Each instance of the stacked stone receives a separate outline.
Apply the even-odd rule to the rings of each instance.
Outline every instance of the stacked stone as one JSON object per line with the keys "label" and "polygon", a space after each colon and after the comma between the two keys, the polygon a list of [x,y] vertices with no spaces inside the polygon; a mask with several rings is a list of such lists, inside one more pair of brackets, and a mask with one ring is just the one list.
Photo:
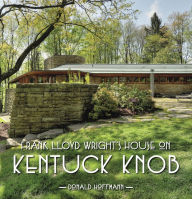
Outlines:
{"label": "stacked stone", "polygon": [[54,56],[53,56],[49,58],[44,61],[44,68],[45,70],[58,67],[59,66],[67,64],[84,64],[85,62],[85,58],[81,57],[82,56],[72,55],[56,55]]}
{"label": "stacked stone", "polygon": [[7,113],[11,113],[12,109],[13,102],[15,97],[15,89],[13,88],[8,88],[10,89],[6,89],[5,102],[5,112]]}
{"label": "stacked stone", "polygon": [[76,122],[80,122],[86,119],[90,107],[92,96],[97,90],[97,85],[67,84],[18,84],[16,90],[15,99],[13,105],[11,116],[11,122],[10,129],[9,133],[10,137],[20,137],[31,133],[35,134],[40,133],[52,128],[63,127],[68,124]]}

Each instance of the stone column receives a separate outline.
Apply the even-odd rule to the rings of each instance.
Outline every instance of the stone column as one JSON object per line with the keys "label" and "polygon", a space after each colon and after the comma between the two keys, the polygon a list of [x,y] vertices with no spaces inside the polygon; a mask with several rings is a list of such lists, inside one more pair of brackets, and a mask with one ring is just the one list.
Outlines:
{"label": "stone column", "polygon": [[151,69],[150,78],[150,85],[151,95],[153,98],[155,93],[154,92],[154,83],[155,85],[154,80],[154,71],[155,70]]}

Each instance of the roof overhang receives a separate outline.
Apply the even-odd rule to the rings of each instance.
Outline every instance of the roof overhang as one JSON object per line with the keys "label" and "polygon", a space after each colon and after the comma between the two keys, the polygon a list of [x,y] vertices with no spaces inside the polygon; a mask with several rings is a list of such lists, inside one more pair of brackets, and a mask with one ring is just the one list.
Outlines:
{"label": "roof overhang", "polygon": [[115,76],[138,75],[145,75],[153,73],[155,74],[164,75],[178,74],[192,75],[192,65],[188,64],[182,65],[170,65],[162,64],[164,65],[159,64],[155,65],[149,64],[133,64],[129,65],[115,64],[93,64],[95,65],[87,64],[78,65],[73,64],[75,65],[63,65],[53,69],[42,71],[34,71],[26,73],[10,81],[9,83],[15,83],[19,81],[21,79],[29,76],[38,75],[61,75],[66,74],[71,71],[72,72],[79,72],[84,75],[88,73],[92,76]]}
{"label": "roof overhang", "polygon": [[[30,76],[36,75],[40,76],[49,75],[63,75],[68,73],[69,72],[68,70],[56,71],[47,70],[45,71],[35,71],[29,72],[19,76],[19,77],[16,78],[8,82],[11,83],[15,83],[19,81],[20,79]],[[80,73],[85,75],[87,73],[81,72],[83,71],[74,70],[73,72],[79,73],[80,71]]]}

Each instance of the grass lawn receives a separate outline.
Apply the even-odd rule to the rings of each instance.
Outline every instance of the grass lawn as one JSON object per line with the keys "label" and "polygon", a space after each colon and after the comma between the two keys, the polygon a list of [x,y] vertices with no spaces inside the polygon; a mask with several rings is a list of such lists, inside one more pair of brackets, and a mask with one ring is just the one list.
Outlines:
{"label": "grass lawn", "polygon": [[[144,122],[114,125],[110,127],[104,127],[97,129],[90,129],[84,130],[74,133],[70,133],[57,137],[54,141],[60,143],[64,141],[78,141],[83,145],[83,141],[121,141],[122,143],[125,141],[155,141],[155,143],[162,141],[170,141],[172,146],[171,151],[158,150],[146,151],[123,150],[119,151],[118,150],[112,151],[106,150],[89,151],[81,149],[77,150],[57,151],[22,151],[18,148],[11,149],[5,152],[0,154],[0,198],[3,199],[76,199],[147,199],[192,199],[192,119],[173,119],[171,120],[157,120],[149,122]],[[60,160],[58,163],[58,170],[57,174],[53,174],[53,161],[50,163],[49,174],[45,174],[44,170],[42,174],[25,174],[25,162],[22,162],[19,168],[23,174],[13,174],[13,154],[21,155],[26,154],[46,155],[55,154],[66,155],[68,160],[67,167],[71,169],[75,167],[77,153],[83,157],[90,154],[100,156],[102,153],[106,157],[111,154],[113,156],[106,168],[109,174],[102,174],[99,172],[95,174],[88,174],[81,169],[75,174],[68,174],[63,171]],[[180,165],[180,168],[177,174],[169,174],[167,168],[162,174],[152,174],[146,167],[145,174],[141,174],[141,168],[138,174],[135,173],[135,165],[133,161],[129,168],[130,174],[123,174],[122,169],[122,155],[131,156],[129,155],[145,155],[147,160],[151,155],[160,155],[165,158],[166,162],[169,154],[175,155]],[[135,188],[131,190],[115,191],[104,190],[100,191],[95,190],[83,191],[70,191],[66,189],[58,189],[59,186],[63,186],[69,184],[124,184]],[[99,165],[96,161],[92,160],[91,163],[87,163],[87,167],[93,170]],[[161,161],[152,161],[152,167],[159,170]],[[37,156],[31,163],[31,165],[38,166]],[[52,140],[49,143],[50,146]]]}

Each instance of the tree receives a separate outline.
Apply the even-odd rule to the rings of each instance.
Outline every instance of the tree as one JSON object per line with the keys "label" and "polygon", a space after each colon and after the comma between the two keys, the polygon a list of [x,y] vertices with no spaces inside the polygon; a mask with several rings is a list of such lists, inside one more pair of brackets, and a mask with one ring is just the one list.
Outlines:
{"label": "tree", "polygon": [[161,24],[162,22],[160,18],[158,16],[156,12],[155,12],[151,18],[151,25],[148,29],[147,27],[145,28],[147,35],[149,35],[160,34],[161,32],[161,28],[162,28]]}
{"label": "tree", "polygon": [[164,48],[163,48],[158,52],[157,53],[155,58],[154,59],[153,63],[156,64],[174,64],[178,62],[178,54],[175,50],[175,46],[173,45],[169,45],[167,46]]}
{"label": "tree", "polygon": [[[71,0],[55,0],[51,1],[47,0],[39,0],[38,3],[34,0],[30,1],[20,0],[19,3],[3,3],[3,5],[0,9],[0,17],[2,37],[1,39],[3,40],[4,34],[3,34],[6,27],[5,22],[5,18],[11,14],[15,16],[18,26],[20,26],[21,19],[22,17],[26,19],[26,24],[29,23],[28,18],[38,21],[42,25],[41,30],[37,31],[34,40],[30,44],[26,46],[24,50],[17,58],[15,63],[13,67],[7,71],[1,74],[0,78],[0,82],[8,78],[17,72],[21,67],[25,59],[33,49],[37,48],[58,26],[68,25],[69,26],[73,25],[80,26],[96,35],[95,21],[101,13],[109,18],[122,18],[131,13],[127,13],[128,8],[130,11],[131,4],[126,1],[121,1],[99,0],[101,1],[81,0],[77,1]],[[74,14],[79,13],[80,15],[80,11],[82,15],[89,17],[90,23],[86,24],[81,21],[81,18],[77,20],[73,18]],[[98,16],[94,14],[96,8],[98,11]],[[82,14],[83,10],[84,14]]]}
{"label": "tree", "polygon": [[[147,28],[145,28],[146,32],[145,45],[144,44],[143,58],[143,62],[146,63],[176,63],[176,57],[177,57],[175,53],[174,48],[173,36],[171,32],[168,28],[167,26],[162,26],[161,23],[162,23],[156,13],[154,13],[154,14],[151,18],[151,27]],[[167,53],[167,58],[166,56]]]}
{"label": "tree", "polygon": [[184,59],[184,46],[186,41],[186,37],[185,33],[186,33],[189,27],[189,16],[190,16],[188,12],[181,13],[177,12],[178,13],[174,13],[169,16],[170,26],[170,28],[174,36],[174,40],[176,41],[176,48],[178,52],[181,65],[185,60]]}
{"label": "tree", "polygon": [[121,35],[120,26],[120,20],[118,19],[107,19],[103,16],[101,16],[97,23],[97,34],[101,35],[103,39],[101,39],[86,31],[84,35],[81,40],[81,47],[79,50],[79,54],[86,58],[87,63],[92,63],[90,64],[97,63],[109,63],[107,64],[117,63],[119,58],[120,39]]}
{"label": "tree", "polygon": [[123,61],[126,63],[138,63],[141,57],[143,50],[145,36],[145,32],[143,27],[137,27],[131,20],[122,26],[122,38],[123,42],[122,49]]}
{"label": "tree", "polygon": [[53,31],[43,44],[43,49],[49,56],[58,55],[68,55],[79,54],[79,52],[81,49],[83,41],[83,39],[87,33],[87,32],[83,27],[75,26],[61,26],[63,27],[59,27]]}
{"label": "tree", "polygon": [[[16,47],[16,46],[8,42],[7,45],[12,47],[12,52],[16,52],[12,58],[11,67],[7,67],[5,62],[1,65],[0,84],[4,81],[8,79],[20,70],[24,62],[28,57],[28,69],[36,69],[34,63],[39,61],[39,47],[49,36],[52,32],[63,26],[78,26],[95,35],[101,38],[103,37],[98,34],[97,20],[102,14],[107,19],[122,19],[127,17],[133,12],[129,0],[124,1],[110,0],[77,0],[79,1],[71,0],[30,0],[32,1],[24,0],[19,0],[15,2],[15,0],[10,0],[6,2],[4,0],[0,9],[0,45],[4,46],[6,42],[6,36],[10,34],[8,23],[10,19],[14,21],[15,27],[14,31],[18,33],[13,35],[13,41],[17,40],[20,45]],[[56,46],[56,53],[59,53],[61,46]],[[78,18],[74,16],[80,16]],[[60,37],[59,42],[61,43]],[[85,18],[88,20],[83,20]]]}
{"label": "tree", "polygon": [[143,58],[143,62],[146,63],[153,63],[155,58],[157,54],[160,50],[162,47],[161,40],[161,36],[157,34],[153,35],[149,35],[147,38],[146,36],[146,42],[144,46]]}

